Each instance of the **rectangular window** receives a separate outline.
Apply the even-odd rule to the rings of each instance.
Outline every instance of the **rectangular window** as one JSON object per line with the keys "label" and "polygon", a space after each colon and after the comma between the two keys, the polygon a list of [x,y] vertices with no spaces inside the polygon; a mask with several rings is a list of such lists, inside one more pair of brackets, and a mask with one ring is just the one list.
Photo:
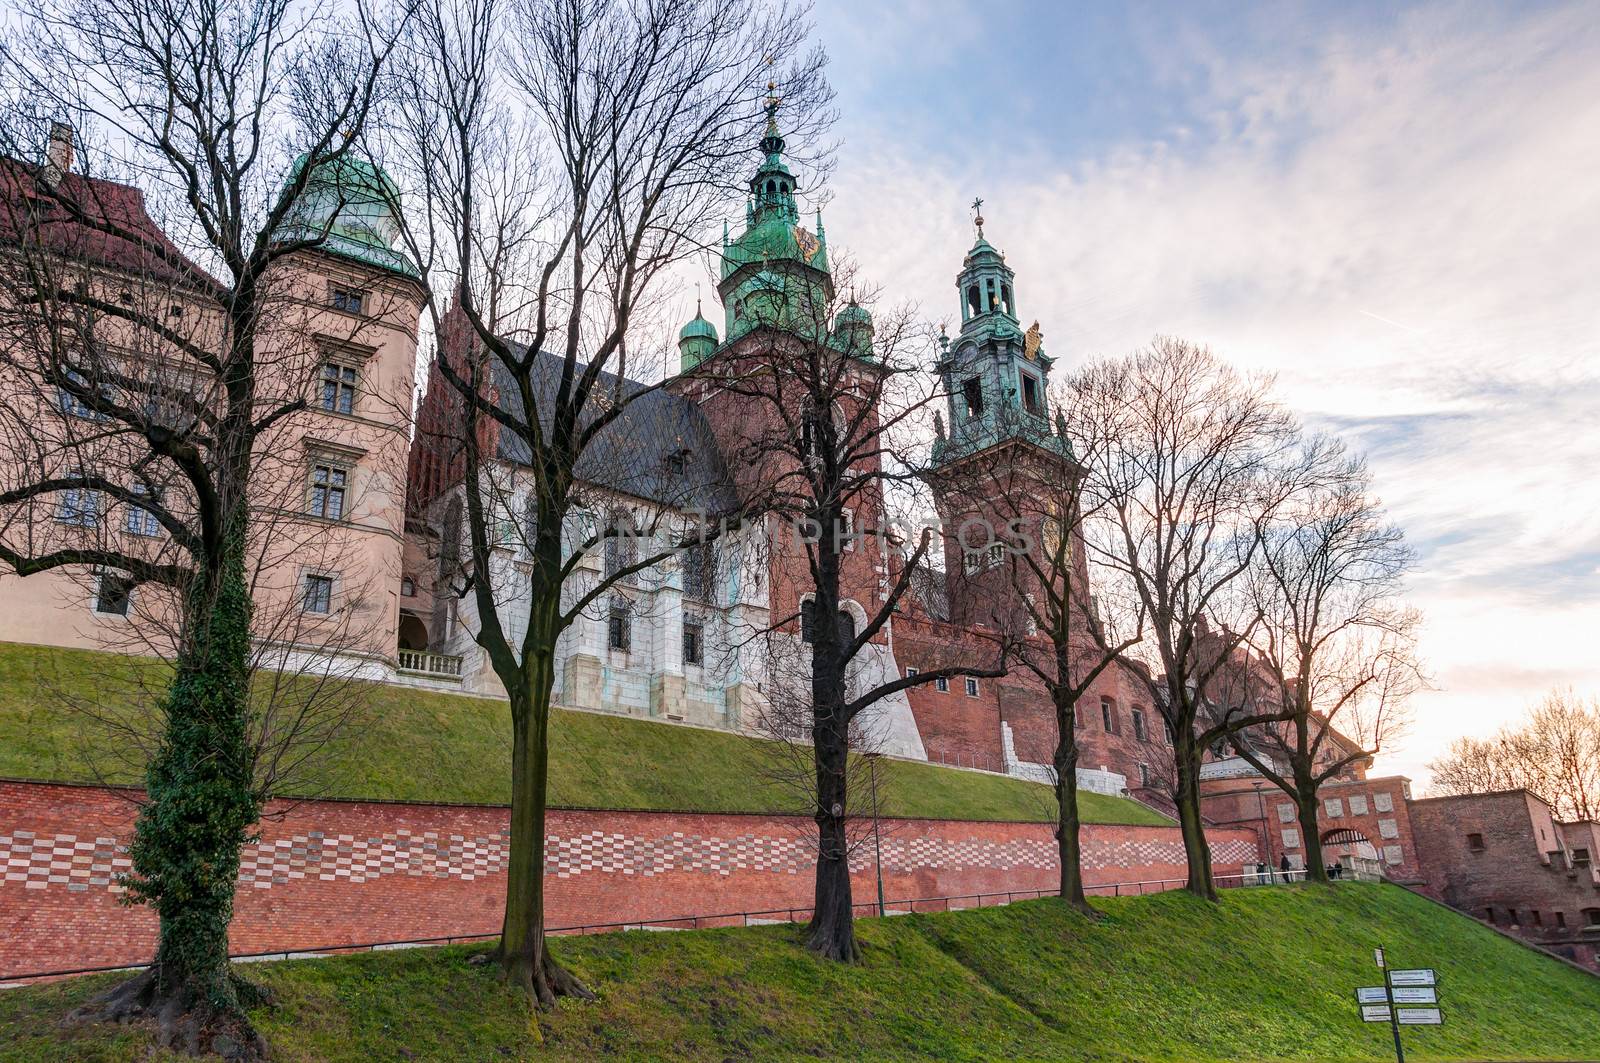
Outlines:
{"label": "rectangular window", "polygon": [[983,412],[983,399],[981,383],[977,378],[971,378],[963,382],[962,391],[966,415],[969,418],[981,416]]}
{"label": "rectangular window", "polygon": [[1148,788],[1151,784],[1151,779],[1149,767],[1146,763],[1138,763],[1138,772],[1141,787]]}
{"label": "rectangular window", "polygon": [[608,624],[608,647],[626,652],[630,647],[631,639],[631,607],[625,599],[613,599],[609,607]]}
{"label": "rectangular window", "polygon": [[1107,698],[1102,698],[1101,705],[1101,712],[1103,729],[1106,734],[1116,734],[1116,717],[1113,702]]}
{"label": "rectangular window", "polygon": [[1480,833],[1467,833],[1467,846],[1470,851],[1479,852],[1484,851],[1486,847],[1483,835]]}
{"label": "rectangular window", "polygon": [[1137,706],[1132,709],[1132,719],[1134,734],[1137,740],[1142,741],[1146,740],[1147,736],[1145,720],[1143,710]]}
{"label": "rectangular window", "polygon": [[61,523],[84,528],[98,528],[101,512],[101,493],[97,490],[85,488],[69,488],[62,491],[55,519]]}
{"label": "rectangular window", "polygon": [[632,582],[634,573],[619,577],[619,573],[636,563],[636,545],[635,532],[630,524],[614,523],[607,531],[605,542],[604,565],[604,573],[607,578],[619,578],[626,582]]}
{"label": "rectangular window", "polygon": [[965,680],[965,692],[967,697],[975,698],[979,696],[979,682],[977,678],[967,677]]}
{"label": "rectangular window", "polygon": [[1556,911],[1554,915],[1557,927],[1564,929],[1566,926],[1566,917],[1564,911]]}
{"label": "rectangular window", "polygon": [[940,676],[935,680],[935,684],[937,692],[947,693],[949,690],[949,683],[948,678]]}
{"label": "rectangular window", "polygon": [[703,663],[703,625],[698,619],[685,619],[683,626],[683,659],[686,664],[699,665]]}
{"label": "rectangular window", "polygon": [[963,560],[963,569],[966,574],[972,574],[981,570],[983,566],[983,552],[974,550],[964,551]]}
{"label": "rectangular window", "polygon": [[1530,913],[1532,923],[1536,926],[1543,926],[1542,913],[1538,910],[1531,910]]}
{"label": "rectangular window", "polygon": [[356,368],[336,362],[329,362],[323,364],[321,378],[322,387],[321,396],[321,405],[324,410],[344,414],[352,414],[353,410],[358,374]]}
{"label": "rectangular window", "polygon": [[709,602],[715,601],[712,589],[714,585],[715,557],[714,546],[709,542],[689,547],[684,553],[682,562],[683,582],[683,592],[686,597],[696,601]]}
{"label": "rectangular window", "polygon": [[[127,509],[125,521],[126,530],[131,534],[146,537],[157,537],[161,531],[161,526],[154,512],[139,505],[130,503]],[[146,494],[146,489],[144,484],[132,484],[130,490],[137,494]]]}
{"label": "rectangular window", "polygon": [[403,576],[401,582],[401,593],[403,597],[414,597],[416,594],[416,587],[414,578],[409,576]]}
{"label": "rectangular window", "polygon": [[[88,405],[84,397],[64,387],[57,387],[58,403],[61,411],[69,416],[91,420],[101,420],[102,416]],[[87,389],[86,379],[78,372],[69,370],[66,375],[72,384],[81,391]],[[109,398],[109,390],[103,386],[97,390],[102,397]]]}
{"label": "rectangular window", "polygon": [[920,669],[913,667],[907,667],[905,670],[905,676],[908,678],[914,678],[920,674]]}
{"label": "rectangular window", "polygon": [[325,575],[307,574],[304,579],[302,608],[305,613],[328,614],[331,608],[331,598],[333,586],[333,578]]}
{"label": "rectangular window", "polygon": [[319,463],[313,466],[312,476],[310,514],[332,520],[342,519],[345,509],[348,470],[339,466],[326,463]]}
{"label": "rectangular window", "polygon": [[1572,863],[1574,867],[1588,866],[1590,862],[1590,851],[1586,848],[1574,848],[1572,851]]}
{"label": "rectangular window", "polygon": [[334,288],[331,293],[331,305],[337,310],[354,314],[360,314],[364,312],[364,301],[365,293],[358,290],[341,288]]}
{"label": "rectangular window", "polygon": [[1002,543],[994,543],[988,549],[988,567],[1002,567],[1006,559],[1006,546]]}
{"label": "rectangular window", "polygon": [[1023,404],[1026,411],[1040,416],[1043,412],[1039,383],[1038,379],[1030,374],[1024,372],[1020,374],[1021,379]]}
{"label": "rectangular window", "polygon": [[1582,910],[1585,920],[1585,925],[1591,927],[1600,926],[1600,908],[1591,908]]}
{"label": "rectangular window", "polygon": [[94,608],[97,613],[122,616],[128,616],[131,602],[132,581],[126,576],[115,573],[101,573],[99,580]]}

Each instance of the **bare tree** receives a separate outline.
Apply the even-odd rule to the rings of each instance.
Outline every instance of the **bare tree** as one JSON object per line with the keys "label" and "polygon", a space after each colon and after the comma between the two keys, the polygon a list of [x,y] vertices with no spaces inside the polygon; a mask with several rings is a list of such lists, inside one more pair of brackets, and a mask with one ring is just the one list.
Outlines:
{"label": "bare tree", "polygon": [[1433,775],[1432,791],[1443,794],[1467,794],[1519,788],[1528,789],[1552,804],[1558,816],[1571,821],[1589,821],[1600,817],[1600,698],[1581,699],[1570,690],[1554,690],[1529,712],[1521,724],[1507,727],[1490,739],[1461,738],[1452,744],[1448,753],[1428,765]]}
{"label": "bare tree", "polygon": [[[978,633],[1007,648],[1009,659],[1042,684],[1053,709],[1055,741],[1050,770],[1056,813],[1060,896],[1085,914],[1096,914],[1085,898],[1082,873],[1081,826],[1077,788],[1079,704],[1096,681],[1140,640],[1140,615],[1118,618],[1134,625],[1126,634],[1115,633],[1097,613],[1089,590],[1086,557],[1082,544],[1085,513],[1079,493],[1085,469],[1073,452],[1065,416],[1057,415],[1055,446],[1046,448],[1018,433],[1018,440],[982,453],[962,466],[958,482],[945,475],[946,506],[972,513],[985,513],[984,522],[998,531],[1003,548],[1001,564],[964,566],[960,579],[971,586],[967,598],[975,604],[968,619],[979,621]],[[1057,410],[1070,406],[1069,395],[1057,395]]]}
{"label": "bare tree", "polygon": [[[161,701],[163,729],[131,847],[130,896],[160,913],[160,937],[154,966],[81,1010],[79,1020],[157,1015],[163,1045],[260,1055],[265,1047],[241,1010],[252,994],[227,963],[227,933],[241,848],[260,810],[248,693],[253,611],[250,568],[259,455],[310,399],[292,380],[273,379],[273,365],[305,357],[306,288],[308,271],[300,256],[323,246],[345,203],[341,179],[352,136],[367,121],[386,44],[378,26],[359,13],[353,25],[284,3],[242,2],[198,9],[136,0],[69,2],[35,6],[3,48],[7,95],[34,108],[9,124],[5,178],[4,372],[26,397],[6,423],[9,449],[1,562],[22,577],[89,568],[117,584],[112,594],[146,590],[170,618],[176,671]],[[74,149],[87,169],[97,140],[117,172],[139,175],[164,224],[158,228],[133,187],[89,180],[72,170]],[[82,138],[63,123],[52,127],[52,154],[41,164],[21,162],[43,135],[27,114],[71,117]],[[109,514],[160,534],[107,538],[95,533]]]}
{"label": "bare tree", "polygon": [[1406,701],[1421,681],[1414,650],[1418,615],[1401,603],[1402,582],[1412,556],[1398,527],[1386,522],[1365,463],[1329,437],[1312,436],[1290,457],[1291,473],[1301,484],[1267,524],[1251,578],[1258,618],[1246,647],[1239,648],[1231,671],[1263,688],[1253,694],[1287,712],[1288,717],[1229,735],[1232,749],[1294,800],[1302,836],[1308,879],[1326,882],[1318,818],[1320,787],[1374,756],[1404,730]]}
{"label": "bare tree", "polygon": [[1085,527],[1084,544],[1097,581],[1097,603],[1120,630],[1142,630],[1144,637],[1124,654],[1131,676],[1145,684],[1172,737],[1175,802],[1187,854],[1189,891],[1214,900],[1215,890],[1199,802],[1199,773],[1205,749],[1230,733],[1276,715],[1249,702],[1222,698],[1213,682],[1255,626],[1257,615],[1246,578],[1268,522],[1287,494],[1280,459],[1293,440],[1291,419],[1270,396],[1268,381],[1234,372],[1205,348],[1163,336],[1135,355],[1088,368],[1069,381],[1073,399],[1068,428],[1088,457],[1082,490],[1085,507],[1096,515]]}
{"label": "bare tree", "polygon": [[[1003,651],[975,645],[915,674],[899,675],[885,640],[894,616],[939,537],[932,528],[891,529],[886,526],[886,486],[915,478],[909,448],[923,437],[918,422],[934,395],[922,370],[930,338],[905,307],[872,315],[871,293],[853,284],[854,270],[846,263],[825,264],[822,247],[801,236],[782,271],[768,263],[741,297],[740,336],[695,370],[693,380],[739,415],[725,447],[743,480],[743,489],[769,516],[770,621],[760,632],[773,665],[770,701],[795,733],[809,735],[818,850],[813,915],[807,933],[809,948],[827,958],[849,962],[858,958],[849,867],[851,734],[888,727],[887,706],[911,688],[957,677],[1003,676]],[[781,188],[757,202],[748,239],[770,220],[793,223],[795,207]],[[770,160],[784,142],[769,125]]]}
{"label": "bare tree", "polygon": [[[510,698],[513,756],[511,847],[504,924],[496,958],[505,977],[541,1005],[588,992],[553,959],[545,943],[543,866],[551,704],[557,638],[585,613],[602,607],[613,588],[673,556],[683,542],[660,538],[597,572],[585,561],[594,546],[634,535],[612,520],[583,521],[585,466],[603,449],[627,448],[610,428],[660,386],[632,383],[654,368],[646,329],[676,266],[697,250],[721,210],[760,128],[762,84],[780,72],[795,121],[821,124],[828,95],[820,53],[806,53],[804,10],[756,0],[555,0],[433,0],[423,3],[395,89],[405,133],[400,168],[426,205],[411,226],[410,241],[425,265],[440,350],[433,370],[450,393],[450,414],[426,427],[442,462],[460,472],[467,547],[453,590],[472,604],[479,643]],[[524,479],[512,517],[527,530],[527,574],[515,590],[527,619],[519,630],[502,619],[507,587],[494,578],[496,540],[508,491],[491,483],[502,443],[516,448]],[[672,518],[658,504],[646,532]],[[459,549],[447,527],[442,549]]]}

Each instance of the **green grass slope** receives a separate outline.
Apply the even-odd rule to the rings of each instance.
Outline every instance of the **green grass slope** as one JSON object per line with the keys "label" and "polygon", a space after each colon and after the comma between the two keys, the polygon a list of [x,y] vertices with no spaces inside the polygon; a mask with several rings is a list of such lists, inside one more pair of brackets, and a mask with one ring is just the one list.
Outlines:
{"label": "green grass slope", "polygon": [[[773,774],[773,744],[748,737],[621,716],[558,710],[553,719],[551,801],[555,805],[720,812],[785,812],[797,808],[797,795]],[[501,701],[372,684],[366,690],[363,724],[350,730],[319,767],[308,792],[336,797],[496,804],[509,802],[509,711]],[[46,780],[138,782],[137,774],[117,767],[96,744],[96,726],[85,713],[70,707],[113,692],[159,687],[159,666],[147,660],[100,653],[0,643],[0,776]],[[882,780],[884,814],[937,818],[1040,821],[1054,818],[1054,803],[1047,787],[1015,779],[906,762],[884,762]],[[1170,821],[1138,802],[1088,793],[1080,795],[1085,823],[1163,824]]]}
{"label": "green grass slope", "polygon": [[[564,1003],[534,1027],[485,969],[464,962],[479,946],[261,965],[247,969],[276,992],[278,1004],[254,1013],[280,1060],[703,1060],[815,1058],[849,1060],[1392,1060],[1387,1025],[1360,1023],[1352,990],[1374,981],[1371,947],[1381,941],[1397,964],[1437,967],[1447,1024],[1402,1032],[1410,1060],[1568,1060],[1600,1058],[1600,982],[1396,887],[1344,882],[1330,887],[1280,887],[1229,891],[1217,907],[1180,893],[1095,901],[1105,918],[1092,923],[1050,899],[970,912],[871,920],[860,925],[866,957],[854,968],[819,962],[800,949],[796,927],[674,933],[628,933],[559,940],[559,953],[600,996],[595,1004]],[[99,978],[0,993],[0,1060],[114,1060],[153,1059],[143,1031],[102,1029],[67,1036],[54,1027],[54,1019],[109,981]]]}

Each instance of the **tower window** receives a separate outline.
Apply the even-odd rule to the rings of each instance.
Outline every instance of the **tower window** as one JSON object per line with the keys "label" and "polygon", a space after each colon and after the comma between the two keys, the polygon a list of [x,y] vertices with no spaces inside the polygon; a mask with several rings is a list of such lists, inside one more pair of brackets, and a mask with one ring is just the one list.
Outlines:
{"label": "tower window", "polygon": [[1013,303],[1011,290],[1009,285],[1002,284],[1001,289],[1001,299],[1005,312],[1010,315],[1015,316],[1015,312]]}
{"label": "tower window", "polygon": [[1037,378],[1027,373],[1022,373],[1021,377],[1023,405],[1027,412],[1038,415],[1043,413],[1040,391],[1040,385]]}
{"label": "tower window", "polygon": [[981,416],[983,412],[983,400],[981,384],[978,378],[970,378],[963,382],[962,391],[967,418]]}
{"label": "tower window", "polygon": [[631,605],[626,599],[613,598],[609,604],[608,627],[608,644],[610,648],[623,651],[629,650],[631,642]]}
{"label": "tower window", "polygon": [[703,625],[698,619],[685,618],[683,625],[683,657],[685,664],[701,665],[703,661]]}
{"label": "tower window", "polygon": [[976,315],[982,313],[981,297],[979,287],[975,284],[968,287],[967,299],[970,315]]}

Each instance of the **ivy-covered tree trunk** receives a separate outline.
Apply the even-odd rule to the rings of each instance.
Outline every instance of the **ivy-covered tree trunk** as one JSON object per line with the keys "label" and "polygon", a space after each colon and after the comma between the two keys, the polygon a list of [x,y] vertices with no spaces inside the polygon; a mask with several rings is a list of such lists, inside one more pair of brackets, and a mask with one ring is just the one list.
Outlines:
{"label": "ivy-covered tree trunk", "polygon": [[267,1047],[247,1019],[243,1008],[260,1000],[260,992],[233,973],[228,962],[228,933],[242,848],[262,810],[253,784],[249,734],[249,662],[251,603],[245,572],[243,536],[235,531],[223,542],[222,557],[199,574],[189,592],[186,628],[177,655],[175,674],[165,699],[165,734],[146,775],[147,798],[139,814],[130,851],[129,901],[148,903],[159,915],[159,938],[154,967],[76,1012],[69,1021],[122,1020],[143,1015],[155,1018],[162,1046],[192,1053],[211,1051],[233,1058],[260,1058]]}
{"label": "ivy-covered tree trunk", "polygon": [[1211,856],[1201,814],[1199,791],[1199,769],[1201,760],[1192,731],[1188,728],[1178,728],[1174,738],[1176,785],[1174,797],[1187,859],[1186,890],[1213,902],[1217,897],[1211,862]]}
{"label": "ivy-covered tree trunk", "polygon": [[549,722],[554,676],[554,650],[557,634],[556,605],[536,603],[530,619],[529,652],[515,683],[507,683],[512,715],[513,745],[510,857],[502,935],[496,955],[504,980],[522,989],[541,1007],[551,1007],[559,995],[592,999],[592,994],[552,958],[545,939],[544,870],[549,758]]}

